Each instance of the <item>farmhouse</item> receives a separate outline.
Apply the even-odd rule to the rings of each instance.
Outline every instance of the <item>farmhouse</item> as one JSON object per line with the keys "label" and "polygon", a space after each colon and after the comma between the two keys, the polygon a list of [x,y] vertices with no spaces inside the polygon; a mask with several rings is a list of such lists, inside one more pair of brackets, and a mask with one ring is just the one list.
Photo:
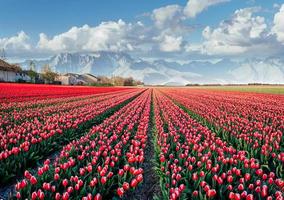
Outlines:
{"label": "farmhouse", "polygon": [[23,72],[19,66],[10,64],[6,62],[5,61],[0,59],[0,82],[16,82],[20,80],[22,80],[26,82],[31,80],[30,79],[29,76],[24,72]]}

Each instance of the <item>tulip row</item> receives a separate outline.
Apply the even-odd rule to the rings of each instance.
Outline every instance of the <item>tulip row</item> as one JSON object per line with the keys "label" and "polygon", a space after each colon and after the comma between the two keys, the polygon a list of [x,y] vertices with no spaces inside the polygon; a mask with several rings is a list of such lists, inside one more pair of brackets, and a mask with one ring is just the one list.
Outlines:
{"label": "tulip row", "polygon": [[17,124],[18,125],[24,121],[27,121],[31,119],[36,118],[39,120],[43,117],[58,112],[65,112],[77,106],[79,106],[75,103],[82,102],[78,104],[82,106],[87,102],[96,99],[104,98],[104,96],[98,95],[88,95],[83,97],[79,96],[80,97],[57,98],[45,100],[40,103],[36,101],[29,101],[30,105],[31,106],[21,106],[16,109],[7,111],[7,110],[0,112],[0,114],[2,117],[0,120],[0,125],[4,126],[3,127],[3,128],[10,129],[13,125]]}
{"label": "tulip row", "polygon": [[[75,107],[65,112],[55,113],[51,115],[41,116],[41,120],[36,119],[23,122],[20,126],[16,125],[4,135],[1,135],[0,169],[0,177],[5,177],[0,179],[0,184],[5,184],[5,183],[21,173],[26,167],[34,166],[39,159],[43,159],[44,157],[57,150],[63,145],[67,143],[73,139],[78,138],[82,135],[95,124],[100,123],[107,117],[136,97],[143,90],[137,90],[127,91],[128,90],[112,95],[108,95],[104,97],[96,98],[88,102],[80,101],[74,103]],[[59,111],[62,105],[59,105],[58,107]]]}
{"label": "tulip row", "polygon": [[146,146],[151,100],[151,91],[148,90],[141,94],[134,100],[116,112],[102,123],[90,129],[89,133],[77,140],[75,140],[64,146],[60,154],[52,164],[49,159],[45,161],[43,166],[39,168],[35,173],[27,171],[24,174],[25,178],[16,185],[17,192],[15,198],[42,199],[102,199],[102,198],[109,199],[113,197],[122,197],[128,191],[134,190],[143,179],[143,170],[141,166],[144,161],[144,151]]}
{"label": "tulip row", "polygon": [[202,125],[193,119],[183,110],[179,107],[169,98],[157,90],[154,90],[154,111],[156,126],[156,142],[159,156],[160,180],[161,178],[163,199],[234,199],[232,200],[244,199],[250,200],[257,199],[283,199],[284,181],[276,176],[274,172],[260,165],[257,159],[247,154],[247,152],[234,148],[217,136],[206,127]]}
{"label": "tulip row", "polygon": [[99,87],[101,88],[93,87],[79,87],[65,86],[45,85],[23,84],[14,84],[0,83],[0,111],[18,108],[20,106],[29,105],[38,101],[44,101],[48,99],[72,97],[89,95],[112,92],[126,90],[129,88]]}
{"label": "tulip row", "polygon": [[[0,160],[4,160],[9,156],[15,154],[22,150],[27,151],[31,145],[41,142],[51,137],[57,133],[61,134],[65,129],[76,128],[80,124],[86,122],[110,108],[116,105],[121,103],[127,99],[137,94],[140,91],[135,91],[131,93],[127,92],[119,93],[114,95],[106,96],[105,95],[99,98],[83,100],[74,103],[70,103],[65,106],[59,105],[52,109],[48,109],[47,113],[41,111],[41,109],[37,109],[33,120],[26,119],[18,125],[13,121],[10,121],[10,124],[5,124],[5,129],[3,128],[0,133],[1,137],[0,156]],[[18,150],[14,150],[17,148],[18,146]]]}
{"label": "tulip row", "polygon": [[[34,98],[30,100],[21,102],[11,101],[0,108],[0,113],[1,115],[5,115],[7,113],[11,113],[16,112],[20,113],[21,111],[25,111],[28,109],[33,109],[47,107],[66,103],[71,102],[73,102],[89,98],[102,96],[102,94],[100,93],[95,93],[94,91],[94,94],[69,96],[63,97],[59,96],[49,97],[47,98],[41,99]],[[117,92],[122,92],[120,91],[113,91],[115,92],[104,93],[104,95],[106,95],[113,94]]]}
{"label": "tulip row", "polygon": [[260,160],[261,164],[266,165],[272,170],[277,171],[277,176],[284,178],[284,134],[283,136],[284,128],[284,109],[281,105],[284,103],[284,97],[279,95],[258,94],[250,93],[227,92],[196,90],[183,90],[167,89],[162,91],[164,92],[187,109],[194,112],[190,114],[202,120],[200,121],[207,121],[203,124],[209,124],[208,126],[220,134],[217,134],[236,148],[247,151],[251,156]]}
{"label": "tulip row", "polygon": [[[27,136],[28,132],[33,132],[33,131],[42,129],[42,127],[33,127],[28,130],[30,126],[33,121],[38,121],[43,126],[52,119],[58,115],[62,119],[66,114],[70,113],[74,113],[76,110],[83,109],[84,106],[89,105],[98,104],[100,102],[112,99],[123,94],[129,93],[129,91],[126,92],[123,92],[100,95],[88,96],[87,98],[83,98],[77,99],[70,101],[70,98],[65,99],[61,99],[61,101],[56,104],[43,106],[40,107],[21,110],[15,110],[12,112],[7,113],[5,112],[3,116],[0,120],[0,125],[4,126],[0,131],[0,151],[10,150],[14,147],[20,146],[23,142],[27,141],[25,139]],[[72,118],[71,114],[68,115]]]}

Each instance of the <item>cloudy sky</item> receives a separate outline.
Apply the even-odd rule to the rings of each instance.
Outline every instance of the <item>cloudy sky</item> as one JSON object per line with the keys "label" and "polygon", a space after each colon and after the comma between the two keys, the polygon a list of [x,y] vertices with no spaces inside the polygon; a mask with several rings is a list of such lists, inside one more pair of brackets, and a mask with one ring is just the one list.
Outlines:
{"label": "cloudy sky", "polygon": [[276,58],[284,55],[284,1],[276,0],[156,0],[65,0],[1,0],[0,25],[0,48],[5,48],[6,54],[10,60],[22,59],[34,57],[41,58],[50,56],[60,52],[78,52],[111,51],[123,51],[138,57],[152,59],[161,58],[184,61],[189,60],[210,60],[226,58],[237,59],[243,59],[272,57]]}

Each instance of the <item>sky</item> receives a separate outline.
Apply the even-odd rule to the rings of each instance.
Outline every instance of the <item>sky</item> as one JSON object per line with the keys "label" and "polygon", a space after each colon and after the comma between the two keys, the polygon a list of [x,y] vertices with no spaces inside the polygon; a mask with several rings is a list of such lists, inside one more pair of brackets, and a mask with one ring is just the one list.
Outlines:
{"label": "sky", "polygon": [[64,52],[78,52],[87,53],[100,51],[125,52],[135,57],[151,60],[155,59],[174,60],[181,63],[194,60],[213,61],[227,59],[253,63],[268,62],[264,60],[270,59],[269,63],[263,66],[274,64],[278,68],[279,63],[283,62],[284,44],[284,2],[280,0],[165,0],[68,0],[0,0],[1,7],[0,18],[0,48],[5,50],[8,60],[22,60],[30,58],[46,58]]}

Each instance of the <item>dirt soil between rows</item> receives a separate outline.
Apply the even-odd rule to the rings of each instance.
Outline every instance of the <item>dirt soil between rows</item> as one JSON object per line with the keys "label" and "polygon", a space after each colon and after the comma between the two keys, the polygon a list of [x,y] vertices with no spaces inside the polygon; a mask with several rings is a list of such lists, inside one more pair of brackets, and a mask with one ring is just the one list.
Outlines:
{"label": "dirt soil between rows", "polygon": [[155,196],[159,198],[161,196],[161,192],[159,184],[159,179],[155,171],[154,166],[155,151],[153,142],[152,142],[154,138],[153,133],[154,120],[153,111],[153,106],[151,106],[151,116],[148,129],[147,137],[147,145],[145,151],[145,160],[143,164],[142,163],[142,167],[144,170],[143,181],[141,185],[132,192],[131,193],[127,193],[123,199],[124,200],[152,200]]}

